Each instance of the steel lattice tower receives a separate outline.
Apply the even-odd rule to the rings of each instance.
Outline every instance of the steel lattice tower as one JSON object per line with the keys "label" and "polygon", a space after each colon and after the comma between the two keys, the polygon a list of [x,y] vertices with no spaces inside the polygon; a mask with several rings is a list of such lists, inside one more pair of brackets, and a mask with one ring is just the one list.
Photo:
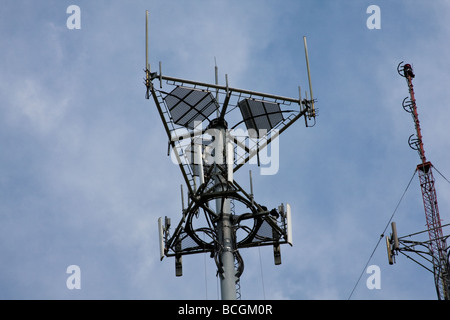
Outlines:
{"label": "steel lattice tower", "polygon": [[410,64],[403,64],[403,62],[398,65],[398,73],[406,79],[409,90],[409,97],[405,98],[403,102],[403,106],[405,110],[412,115],[414,121],[416,132],[416,137],[412,134],[409,139],[409,144],[411,148],[418,151],[421,161],[417,168],[422,194],[429,240],[427,244],[433,267],[432,271],[434,275],[434,279],[438,297],[439,300],[450,300],[449,260],[447,243],[443,233],[439,211],[435,187],[435,182],[432,171],[432,163],[426,159],[419,119],[412,80],[415,76],[412,68]]}

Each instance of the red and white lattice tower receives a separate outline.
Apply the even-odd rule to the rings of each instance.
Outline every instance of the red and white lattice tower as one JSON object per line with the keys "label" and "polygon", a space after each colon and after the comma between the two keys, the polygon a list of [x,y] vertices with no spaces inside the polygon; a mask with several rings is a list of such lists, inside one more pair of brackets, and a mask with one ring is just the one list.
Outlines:
{"label": "red and white lattice tower", "polygon": [[450,300],[450,295],[449,262],[448,257],[446,239],[443,234],[435,187],[435,182],[432,171],[432,163],[426,159],[419,119],[412,80],[415,76],[411,65],[400,63],[398,68],[399,74],[405,78],[408,85],[410,96],[403,101],[403,106],[405,110],[412,115],[415,124],[416,134],[409,137],[409,145],[420,154],[421,163],[417,167],[423,199],[429,242],[428,247],[432,258],[434,279],[438,297],[439,300]]}

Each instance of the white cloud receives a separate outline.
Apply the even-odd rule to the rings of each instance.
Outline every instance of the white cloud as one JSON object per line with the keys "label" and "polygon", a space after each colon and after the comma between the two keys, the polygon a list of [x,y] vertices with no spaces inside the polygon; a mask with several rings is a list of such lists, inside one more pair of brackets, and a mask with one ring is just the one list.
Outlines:
{"label": "white cloud", "polygon": [[8,100],[4,106],[7,110],[8,115],[12,121],[18,124],[22,123],[21,127],[26,127],[30,125],[40,134],[47,134],[55,130],[59,125],[66,112],[70,98],[64,96],[60,97],[56,96],[52,93],[49,93],[47,88],[31,77],[22,79],[20,83],[12,83],[8,84],[8,88],[3,91]]}

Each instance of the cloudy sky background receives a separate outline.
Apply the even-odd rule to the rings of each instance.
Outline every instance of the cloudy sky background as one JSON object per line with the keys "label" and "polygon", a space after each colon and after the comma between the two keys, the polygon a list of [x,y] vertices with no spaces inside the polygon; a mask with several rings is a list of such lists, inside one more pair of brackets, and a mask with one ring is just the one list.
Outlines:
{"label": "cloudy sky background", "polygon": [[[0,299],[217,299],[219,290],[214,261],[204,254],[183,257],[184,277],[175,278],[174,259],[159,260],[157,217],[167,215],[177,222],[181,215],[180,172],[167,156],[167,139],[153,102],[146,100],[143,82],[145,9],[150,11],[150,59],[153,66],[162,61],[165,75],[213,83],[215,56],[222,85],[227,72],[230,86],[297,98],[297,86],[307,87],[302,36],[307,35],[313,83],[319,114],[315,128],[305,128],[302,120],[281,135],[279,172],[272,176],[259,176],[257,166],[243,167],[235,179],[248,188],[248,169],[253,170],[255,199],[271,208],[288,201],[293,209],[294,247],[282,246],[282,266],[273,266],[272,247],[241,250],[246,267],[241,280],[242,299],[348,299],[362,273],[351,299],[436,299],[432,274],[400,255],[395,266],[388,266],[383,240],[368,264],[381,267],[381,290],[368,290],[365,266],[420,160],[416,152],[410,149],[406,139],[415,132],[412,120],[400,105],[409,92],[404,80],[395,71],[399,61],[412,62],[416,76],[414,83],[427,156],[444,175],[450,176],[449,105],[450,5],[448,1],[403,0],[387,1],[328,0],[150,1],[3,1],[0,11]],[[425,218],[417,175],[394,217],[401,236],[425,229]],[[442,223],[450,223],[450,185],[435,172]],[[74,264],[81,267],[81,290],[66,289],[67,267]],[[74,4],[81,8],[81,30],[68,30],[66,7]],[[381,8],[381,30],[368,30],[366,7],[374,4]]]}

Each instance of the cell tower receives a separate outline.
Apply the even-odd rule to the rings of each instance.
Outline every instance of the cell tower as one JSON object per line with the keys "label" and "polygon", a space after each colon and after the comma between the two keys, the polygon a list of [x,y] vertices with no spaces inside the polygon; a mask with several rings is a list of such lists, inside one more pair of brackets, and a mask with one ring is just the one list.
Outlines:
{"label": "cell tower", "polygon": [[260,164],[261,151],[277,142],[278,136],[300,118],[304,116],[306,127],[314,126],[316,113],[311,85],[306,37],[304,41],[309,83],[310,98],[302,99],[299,87],[299,98],[291,98],[234,88],[228,86],[228,76],[224,77],[227,84],[219,86],[217,65],[215,69],[216,82],[211,84],[176,78],[163,75],[160,61],[159,72],[152,72],[148,59],[148,10],[146,16],[146,67],[145,71],[146,99],[152,97],[168,137],[168,154],[180,168],[187,190],[187,202],[181,185],[182,215],[180,222],[173,228],[169,217],[159,218],[160,258],[175,257],[175,276],[182,276],[182,256],[208,252],[215,262],[220,280],[222,300],[240,299],[240,277],[244,269],[244,263],[238,249],[262,246],[273,246],[275,265],[281,264],[280,244],[288,244],[292,246],[291,209],[288,203],[269,209],[254,198],[250,171],[250,192],[246,192],[234,179],[234,173],[251,160]]}
{"label": "cell tower", "polygon": [[[437,294],[439,300],[450,300],[450,273],[449,256],[450,252],[447,243],[448,235],[444,237],[443,227],[449,226],[448,224],[443,226],[441,224],[435,187],[435,182],[432,171],[433,164],[426,159],[421,130],[412,80],[415,76],[411,65],[401,62],[397,68],[399,75],[405,78],[407,82],[410,96],[403,99],[403,107],[407,112],[411,114],[415,125],[416,133],[410,136],[408,141],[411,148],[418,151],[421,161],[417,168],[422,194],[426,220],[427,230],[399,238],[397,234],[396,225],[394,221],[392,224],[392,232],[391,237],[387,237],[388,260],[390,264],[394,264],[394,256],[400,252],[433,273]],[[432,270],[418,261],[408,256],[405,252],[413,252],[432,264]],[[424,241],[418,241],[408,240],[410,237],[420,235],[428,232],[428,240]]]}

